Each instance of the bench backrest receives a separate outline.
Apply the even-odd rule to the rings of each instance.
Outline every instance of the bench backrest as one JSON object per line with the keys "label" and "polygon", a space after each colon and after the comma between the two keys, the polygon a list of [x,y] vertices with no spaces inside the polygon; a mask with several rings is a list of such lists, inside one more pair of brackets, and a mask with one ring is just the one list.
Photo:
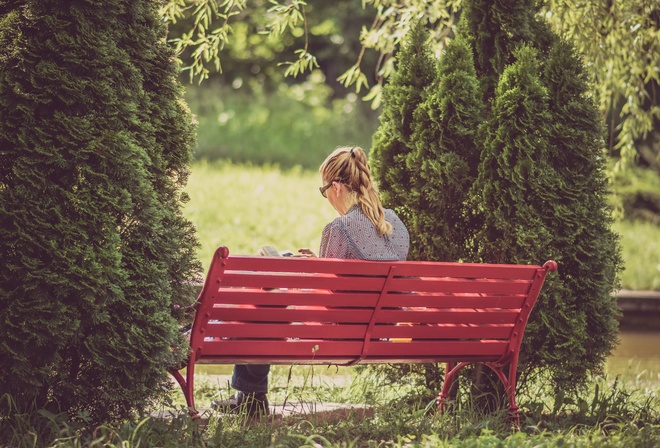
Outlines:
{"label": "bench backrest", "polygon": [[233,363],[330,363],[334,364],[455,361],[496,361],[517,354],[527,320],[543,283],[547,270],[556,270],[556,263],[548,262],[544,266],[422,262],[388,262],[330,259],[244,256],[230,256],[227,248],[221,247],[216,251],[197,304],[198,308],[191,335],[194,362]]}

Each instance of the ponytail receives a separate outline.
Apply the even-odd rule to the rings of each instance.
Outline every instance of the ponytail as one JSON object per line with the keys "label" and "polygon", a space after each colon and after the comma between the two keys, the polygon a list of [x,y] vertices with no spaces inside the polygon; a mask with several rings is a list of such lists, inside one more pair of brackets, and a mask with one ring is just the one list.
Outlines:
{"label": "ponytail", "polygon": [[392,225],[385,220],[384,211],[377,191],[372,181],[367,161],[366,154],[361,147],[339,147],[325,159],[319,170],[325,183],[337,180],[347,186],[350,192],[349,200],[360,205],[363,212],[374,225],[379,235],[389,235],[392,231]]}

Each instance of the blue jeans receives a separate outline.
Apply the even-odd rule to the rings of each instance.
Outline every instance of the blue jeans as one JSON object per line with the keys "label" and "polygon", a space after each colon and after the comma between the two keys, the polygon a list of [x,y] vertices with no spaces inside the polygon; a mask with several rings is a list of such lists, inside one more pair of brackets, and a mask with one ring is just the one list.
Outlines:
{"label": "blue jeans", "polygon": [[231,387],[245,393],[268,393],[268,376],[270,369],[270,365],[235,365],[232,376]]}

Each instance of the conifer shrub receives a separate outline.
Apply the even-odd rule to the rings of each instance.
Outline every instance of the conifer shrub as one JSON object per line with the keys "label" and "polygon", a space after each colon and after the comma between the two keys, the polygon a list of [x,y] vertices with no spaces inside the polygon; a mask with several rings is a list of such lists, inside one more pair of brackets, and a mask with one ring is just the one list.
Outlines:
{"label": "conifer shrub", "polygon": [[[551,232],[551,240],[546,248],[547,257],[555,259],[562,267],[545,288],[544,300],[540,301],[536,311],[541,318],[532,319],[529,332],[532,336],[525,339],[524,352],[534,366],[549,361],[548,367],[560,384],[581,383],[589,372],[599,372],[618,342],[618,319],[620,312],[613,293],[619,289],[620,273],[623,266],[619,236],[612,230],[613,218],[608,201],[609,190],[604,153],[605,143],[601,136],[605,135],[604,126],[596,106],[588,94],[587,75],[572,45],[558,38],[549,52],[540,76],[547,88],[549,120],[547,170],[544,180],[543,199],[543,223]],[[563,359],[571,359],[570,367],[566,369],[562,365]]]}
{"label": "conifer shrub", "polygon": [[194,300],[190,284],[198,278],[200,267],[195,258],[196,239],[192,225],[183,217],[181,209],[195,129],[178,81],[174,54],[165,42],[165,29],[154,2],[143,0],[89,0],[83,1],[27,0],[0,3],[0,213],[0,395],[11,395],[19,412],[34,408],[62,412],[87,422],[111,421],[129,417],[166,393],[169,384],[166,368],[181,361],[184,355],[173,306],[185,307]]}
{"label": "conifer shrub", "polygon": [[483,98],[488,102],[493,98],[495,89],[504,70],[507,66],[514,62],[513,52],[519,45],[532,43],[538,51],[544,52],[550,47],[554,37],[546,23],[537,18],[538,6],[536,0],[509,0],[494,3],[490,0],[467,0],[462,5],[461,19],[458,34],[467,40],[473,51],[474,62],[477,75],[481,85]]}
{"label": "conifer shrub", "polygon": [[421,24],[417,24],[408,35],[408,43],[404,45],[398,55],[396,64],[399,68],[384,88],[383,97],[387,99],[387,106],[383,109],[379,126],[374,134],[370,154],[370,162],[374,175],[374,179],[380,187],[381,198],[385,206],[394,209],[399,215],[408,217],[411,213],[410,208],[407,204],[412,187],[413,179],[406,163],[408,157],[414,149],[411,139],[415,130],[414,112],[423,101],[425,89],[432,83],[436,76],[436,63],[427,44],[428,34]]}
{"label": "conifer shrub", "polygon": [[409,231],[412,242],[408,258],[418,260],[468,260],[467,241],[471,234],[467,229],[470,223],[465,214],[463,204],[476,175],[480,156],[477,132],[482,121],[484,108],[480,100],[479,87],[470,49],[464,39],[459,36],[451,42],[440,60],[433,83],[424,91],[424,98],[414,113],[414,132],[411,137],[411,151],[407,160],[407,168],[412,179],[412,188],[407,192],[409,208]]}
{"label": "conifer shrub", "polygon": [[[408,34],[396,61],[397,70],[383,90],[383,97],[386,105],[380,118],[380,124],[374,135],[370,155],[370,165],[375,181],[379,186],[381,199],[384,207],[393,209],[406,223],[411,239],[411,245],[408,258],[415,259],[423,253],[426,239],[436,237],[423,232],[424,226],[429,225],[419,215],[422,205],[427,203],[428,195],[421,193],[429,176],[423,177],[417,166],[421,161],[420,156],[427,150],[415,148],[422,130],[418,122],[417,114],[422,113],[422,106],[428,93],[427,89],[435,82],[438,76],[436,62],[427,44],[429,34],[421,23],[417,23]],[[424,386],[430,392],[438,388],[441,372],[439,364],[428,364],[367,366],[366,369],[379,370],[389,382],[395,383],[405,377],[415,376],[423,379]],[[432,173],[437,169],[437,165],[432,162],[424,166],[425,172]],[[440,178],[433,183],[443,183]]]}
{"label": "conifer shrub", "polygon": [[[381,129],[374,135],[373,150],[378,157],[372,167],[386,205],[403,206],[403,219],[411,234],[411,257],[434,260],[541,264],[551,258],[559,263],[559,272],[548,276],[525,333],[521,355],[521,386],[529,375],[542,374],[557,391],[571,392],[586,384],[590,373],[598,372],[616,344],[619,312],[612,293],[618,289],[622,263],[617,235],[611,230],[612,218],[608,205],[602,125],[595,106],[588,98],[585,71],[571,46],[551,33],[547,25],[538,18],[536,2],[493,2],[468,0],[455,39],[439,60],[434,82],[420,84],[417,96],[410,91],[411,82],[403,86],[393,82],[384,90]],[[411,63],[396,65],[396,80],[411,78]],[[424,48],[410,46],[401,50],[402,55],[425,54]],[[404,96],[411,99],[405,117],[400,102]],[[473,69],[467,61],[465,51],[472,55]],[[401,154],[405,154],[406,165],[401,164]]]}

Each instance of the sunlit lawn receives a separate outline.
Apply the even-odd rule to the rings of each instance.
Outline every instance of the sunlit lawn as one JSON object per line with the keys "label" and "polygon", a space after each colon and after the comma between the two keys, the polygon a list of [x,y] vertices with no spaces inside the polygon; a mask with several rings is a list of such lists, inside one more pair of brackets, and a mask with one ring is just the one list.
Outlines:
{"label": "sunlit lawn", "polygon": [[637,290],[653,290],[660,291],[660,227],[647,222],[616,222],[613,227],[616,232],[620,234],[625,264],[625,269],[621,276],[624,289]]}
{"label": "sunlit lawn", "polygon": [[281,171],[276,167],[258,167],[240,166],[223,163],[208,164],[200,161],[192,166],[192,173],[186,190],[191,198],[185,209],[186,216],[195,224],[201,245],[198,256],[207,268],[213,252],[220,245],[227,246],[232,254],[256,254],[261,245],[270,245],[282,250],[288,249],[294,251],[306,247],[318,253],[321,233],[325,225],[338,215],[329,203],[320,194],[318,188],[321,184],[320,175],[312,171],[298,170]]}

